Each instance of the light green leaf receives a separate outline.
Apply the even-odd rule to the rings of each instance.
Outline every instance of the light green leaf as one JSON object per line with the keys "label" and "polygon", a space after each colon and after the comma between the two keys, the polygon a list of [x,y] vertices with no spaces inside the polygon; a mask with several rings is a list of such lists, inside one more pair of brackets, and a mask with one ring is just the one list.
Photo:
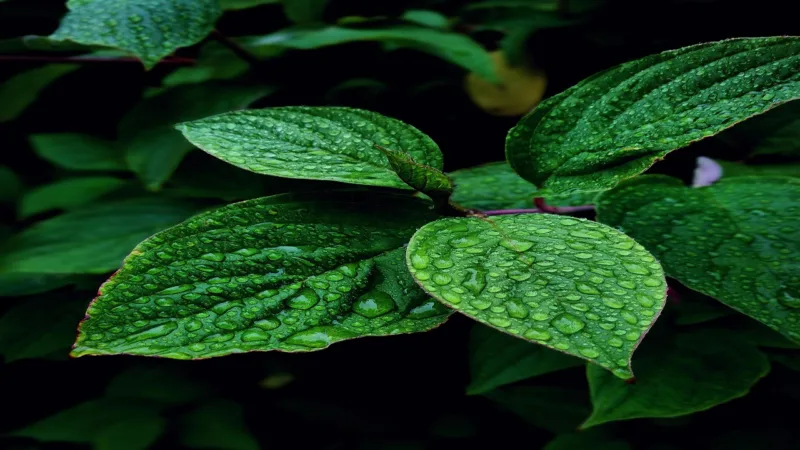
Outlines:
{"label": "light green leaf", "polygon": [[398,47],[408,47],[432,54],[477,74],[487,80],[495,82],[498,80],[491,57],[485,49],[466,35],[423,27],[417,27],[408,25],[389,28],[367,28],[361,29],[332,26],[316,29],[287,29],[264,36],[246,40],[246,45],[256,51],[264,51],[259,49],[274,47],[306,50],[358,41],[372,41],[383,42]]}
{"label": "light green leaf", "polygon": [[593,412],[584,424],[584,428],[614,421],[642,418],[661,418],[681,416],[708,409],[717,405],[745,395],[755,383],[769,372],[770,367],[767,357],[754,346],[739,339],[735,333],[723,330],[703,330],[676,335],[669,339],[655,341],[644,346],[633,360],[638,375],[635,383],[626,383],[591,365],[587,369],[593,407]]}
{"label": "light green leaf", "polygon": [[466,391],[470,395],[482,394],[507,384],[572,367],[583,365],[582,360],[516,338],[477,323],[473,328],[470,340],[470,363],[471,381]]}
{"label": "light green leaf", "polygon": [[200,449],[213,448],[219,450],[259,450],[261,447],[246,427],[241,406],[229,400],[220,399],[206,403],[186,414],[183,419],[183,427],[180,434],[181,443],[186,447]]}
{"label": "light green leaf", "polygon": [[0,165],[0,202],[15,200],[19,195],[23,188],[22,182],[18,176],[11,169],[6,166]]}
{"label": "light green leaf", "polygon": [[449,21],[447,17],[437,11],[427,10],[406,10],[400,18],[406,21],[427,27],[443,29],[447,29],[449,25]]}
{"label": "light green leaf", "polygon": [[[449,174],[455,185],[452,201],[465,207],[483,210],[533,208],[533,199],[540,196],[535,186],[517,175],[505,161],[500,161],[471,168],[458,170]],[[579,206],[593,204],[597,192],[562,195],[553,195],[545,197],[546,203],[553,206]]]}
{"label": "light green leaf", "polygon": [[0,271],[12,273],[53,274],[92,273],[104,273],[116,269],[130,249],[143,239],[190,216],[197,209],[194,205],[167,199],[142,198],[88,206],[38,223],[11,238],[0,250]]}
{"label": "light green leaf", "polygon": [[648,248],[662,263],[667,274],[692,289],[708,295],[778,331],[790,339],[800,343],[800,280],[797,275],[800,267],[797,257],[800,253],[800,229],[797,225],[798,202],[800,198],[800,180],[781,177],[734,177],[707,187],[693,189],[683,186],[679,179],[653,175],[631,180],[600,196],[598,200],[598,220],[623,230]]}
{"label": "light green leaf", "polygon": [[767,176],[783,176],[800,178],[800,164],[760,165],[750,165],[740,164],[732,162],[719,160],[714,161],[721,166],[723,172],[722,176],[727,178],[745,176],[756,176],[760,175]]}
{"label": "light green leaf", "polygon": [[449,177],[436,168],[417,162],[406,153],[388,149],[379,146],[378,148],[387,158],[392,169],[402,181],[412,188],[429,196],[436,201],[439,200],[446,202],[453,190],[453,184]]}
{"label": "light green leaf", "polygon": [[672,151],[721,132],[739,122],[800,97],[800,38],[790,37],[736,39],[697,45],[653,55],[606,70],[543,102],[510,131],[506,143],[506,156],[511,165],[522,177],[551,192],[597,191],[609,188],[642,172]]}
{"label": "light green leaf", "polygon": [[278,195],[234,204],[201,215],[146,240],[134,249],[119,272],[101,288],[100,295],[87,310],[88,318],[82,323],[73,355],[125,353],[181,359],[202,358],[249,351],[314,351],[339,341],[364,336],[379,336],[425,331],[443,323],[449,312],[419,290],[404,267],[402,246],[418,226],[434,218],[427,202],[404,195],[373,195],[362,192],[348,191]]}
{"label": "light green leaf", "polygon": [[75,326],[82,318],[87,302],[58,295],[35,298],[24,298],[0,316],[0,352],[6,363],[18,360],[34,358],[48,358],[54,356],[66,359],[70,346],[75,334]]}
{"label": "light green leaf", "polygon": [[100,198],[120,188],[125,184],[125,180],[113,177],[99,176],[95,177],[68,178],[44,185],[30,191],[22,198],[19,209],[19,218],[24,218],[47,211],[57,209],[68,210]]}
{"label": "light green leaf", "polygon": [[74,133],[59,133],[55,134],[35,134],[30,136],[30,143],[38,156],[57,166],[70,170],[89,171],[126,170],[122,149],[116,148],[112,142],[93,136]]}
{"label": "light green leaf", "polygon": [[255,7],[262,5],[280,3],[280,0],[220,0],[220,4],[223,10],[238,10],[247,9]]}
{"label": "light green leaf", "polygon": [[407,259],[412,275],[427,292],[448,306],[478,321],[515,336],[594,362],[623,378],[631,378],[630,357],[663,308],[666,296],[666,285],[660,265],[642,246],[620,232],[594,222],[545,214],[529,214],[476,218],[447,218],[425,225],[412,238],[407,251]]}
{"label": "light green leaf", "polygon": [[131,110],[123,119],[119,126],[120,146],[126,149],[126,159],[129,166],[149,189],[157,190],[167,180],[193,146],[184,139],[174,128],[175,123],[198,119],[209,115],[241,109],[274,90],[267,86],[226,86],[188,85],[170,89],[156,96],[144,100]]}
{"label": "light green leaf", "polygon": [[301,24],[308,24],[317,22],[321,22],[328,0],[281,0],[284,6],[284,11],[287,17],[293,22]]}
{"label": "light green leaf", "polygon": [[20,116],[28,106],[32,104],[46,87],[59,78],[81,67],[76,64],[51,64],[17,74],[6,80],[0,86],[0,119],[0,123],[12,120]]}
{"label": "light green leaf", "polygon": [[591,410],[588,402],[587,393],[583,390],[578,390],[547,386],[514,386],[493,390],[483,395],[513,412],[532,425],[557,433],[574,431]]}
{"label": "light green leaf", "polygon": [[152,68],[163,58],[179,48],[193,45],[199,42],[211,32],[216,21],[222,13],[218,0],[71,0],[66,3],[69,11],[62,19],[60,26],[49,38],[56,41],[71,41],[82,44],[116,48],[132,54],[139,58],[147,69]]}
{"label": "light green leaf", "polygon": [[111,398],[103,398],[89,401],[58,412],[11,434],[13,436],[29,437],[45,442],[72,442],[93,444],[96,450],[146,450],[155,442],[165,427],[165,420],[158,415],[158,408],[149,402],[132,400],[122,401]]}
{"label": "light green leaf", "polygon": [[228,48],[217,42],[209,42],[202,47],[196,63],[192,66],[179,68],[162,79],[162,85],[168,87],[186,84],[195,84],[213,80],[225,80],[234,78],[247,72],[250,67],[248,63],[237,56]]}
{"label": "light green leaf", "polygon": [[228,113],[180,124],[177,127],[191,143],[214,156],[244,169],[263,174],[291,178],[326,180],[365,185],[392,187],[409,189],[392,168],[387,158],[376,146],[382,146],[406,153],[416,162],[442,170],[442,156],[438,146],[426,135],[417,129],[398,120],[367,111],[341,107],[281,107]]}

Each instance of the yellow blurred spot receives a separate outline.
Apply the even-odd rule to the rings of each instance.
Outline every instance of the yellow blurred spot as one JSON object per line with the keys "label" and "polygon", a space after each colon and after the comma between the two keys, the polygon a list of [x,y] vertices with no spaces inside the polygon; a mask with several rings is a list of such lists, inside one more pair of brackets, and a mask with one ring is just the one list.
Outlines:
{"label": "yellow blurred spot", "polygon": [[499,85],[494,84],[472,73],[467,76],[465,82],[465,89],[474,103],[489,114],[500,116],[521,116],[533,109],[541,100],[547,86],[547,78],[543,71],[529,69],[522,67],[513,67],[509,65],[502,51],[491,52],[496,72],[501,81]]}
{"label": "yellow blurred spot", "polygon": [[294,376],[289,373],[276,373],[265,378],[259,382],[260,386],[265,389],[279,389],[289,384],[294,380]]}

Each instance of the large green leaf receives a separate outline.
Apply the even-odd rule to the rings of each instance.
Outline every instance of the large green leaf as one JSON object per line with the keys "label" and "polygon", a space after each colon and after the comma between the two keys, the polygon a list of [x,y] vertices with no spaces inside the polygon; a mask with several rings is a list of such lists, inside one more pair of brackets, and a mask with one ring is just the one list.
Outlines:
{"label": "large green leaf", "polygon": [[578,390],[568,388],[548,386],[510,386],[484,393],[486,397],[518,415],[527,422],[537,427],[546,429],[556,433],[574,431],[591,410],[585,389]]}
{"label": "large green leaf", "polygon": [[25,194],[21,201],[19,208],[19,216],[23,218],[54,209],[61,209],[68,210],[95,200],[120,188],[125,184],[125,180],[113,177],[101,176],[94,177],[68,178],[53,183],[41,186]]}
{"label": "large green leaf", "polygon": [[[540,196],[535,186],[517,175],[505,161],[501,161],[456,171],[449,174],[455,185],[452,201],[465,207],[483,210],[506,209],[533,208],[533,198]],[[568,195],[552,195],[545,198],[546,202],[553,206],[579,206],[592,204],[597,193],[579,193]]]}
{"label": "large green leaf", "polygon": [[470,363],[471,381],[467,389],[468,394],[473,395],[485,393],[501,386],[529,378],[575,366],[583,365],[582,360],[513,337],[477,323],[473,328],[470,340]]}
{"label": "large green leaf", "polygon": [[593,412],[582,427],[593,426],[608,422],[639,418],[675,417],[704,410],[747,394],[751,386],[768,373],[770,366],[767,357],[751,344],[739,339],[735,332],[720,330],[702,330],[676,335],[668,339],[646,344],[633,360],[638,376],[635,384],[626,383],[591,365],[587,369],[593,407]]}
{"label": "large green leaf", "polygon": [[600,196],[598,203],[598,220],[623,230],[652,251],[662,263],[668,275],[677,279],[690,288],[715,298],[729,306],[762,322],[796,342],[800,342],[800,231],[797,225],[800,197],[800,180],[781,177],[734,177],[707,187],[694,189],[683,186],[678,179],[653,175],[631,180]]}
{"label": "large green leaf", "polygon": [[275,48],[284,48],[308,50],[328,46],[361,41],[374,41],[386,43],[398,47],[408,47],[432,54],[473,72],[490,81],[497,81],[493,63],[487,51],[477,43],[465,35],[431,28],[406,25],[387,28],[364,28],[360,29],[335,26],[313,29],[286,29],[261,37],[248,38],[245,45],[259,52]]}
{"label": "large green leaf", "polygon": [[11,238],[0,250],[0,272],[44,274],[103,273],[116,269],[130,249],[143,239],[186,218],[196,210],[196,206],[167,199],[145,198],[91,205],[38,223]]}
{"label": "large green leaf", "polygon": [[70,11],[64,16],[58,29],[49,38],[56,41],[71,41],[82,44],[116,48],[132,54],[139,58],[146,68],[151,68],[163,58],[179,48],[196,44],[212,31],[215,23],[222,11],[217,0],[68,0],[67,5]]}
{"label": "large green leaf", "polygon": [[510,131],[506,143],[507,160],[522,177],[551,192],[596,191],[612,187],[622,180],[639,174],[672,151],[686,146],[693,142],[716,134],[748,118],[800,97],[800,38],[788,37],[735,39],[693,46],[649,56],[602,72],[543,102]]}
{"label": "large green leaf", "polygon": [[229,400],[222,399],[205,403],[183,416],[183,427],[180,436],[181,443],[185,446],[190,448],[205,449],[212,448],[220,450],[257,450],[261,448],[258,443],[248,430],[244,421],[242,407],[238,404]]}
{"label": "large green leaf", "polygon": [[17,74],[6,80],[0,86],[0,123],[16,119],[30,105],[36,100],[42,90],[59,78],[81,67],[76,64],[51,64]]}
{"label": "large green leaf", "polygon": [[30,136],[30,143],[38,156],[57,166],[71,170],[90,171],[127,170],[123,157],[123,150],[115,147],[114,143],[94,136],[74,133],[57,133],[53,134],[35,134]]}
{"label": "large green leaf", "polygon": [[426,135],[408,124],[369,111],[339,107],[281,107],[228,113],[180,124],[178,128],[190,142],[212,155],[244,169],[263,174],[292,178],[338,181],[355,184],[404,188],[409,188],[393,170],[387,158],[376,145],[405,153],[416,162],[442,170],[442,156],[438,146]]}
{"label": "large green leaf", "polygon": [[413,276],[427,292],[445,304],[470,317],[504,332],[599,364],[623,378],[631,378],[630,357],[663,308],[666,296],[666,285],[660,265],[642,246],[618,231],[594,222],[545,214],[499,216],[486,218],[449,218],[430,223],[419,230],[408,245],[407,262]]}
{"label": "large green leaf", "polygon": [[174,128],[175,123],[198,119],[209,115],[241,109],[274,90],[267,86],[236,86],[192,85],[173,88],[141,102],[126,115],[119,125],[120,146],[126,150],[125,157],[129,166],[150,189],[158,189],[166,181],[193,146],[184,139]]}
{"label": "large green leaf", "polygon": [[0,316],[0,353],[6,362],[31,358],[45,358],[56,356],[66,360],[71,342],[75,334],[75,325],[82,318],[87,301],[77,300],[58,295],[36,298],[24,298]]}
{"label": "large green leaf", "polygon": [[101,287],[100,295],[89,307],[72,355],[127,353],[183,359],[208,357],[255,350],[313,351],[345,339],[425,331],[443,323],[449,312],[427,296],[414,283],[403,264],[402,247],[417,227],[433,218],[427,202],[404,195],[380,195],[349,191],[328,193],[286,194],[243,202],[205,213],[141,242],[126,260],[123,268]]}

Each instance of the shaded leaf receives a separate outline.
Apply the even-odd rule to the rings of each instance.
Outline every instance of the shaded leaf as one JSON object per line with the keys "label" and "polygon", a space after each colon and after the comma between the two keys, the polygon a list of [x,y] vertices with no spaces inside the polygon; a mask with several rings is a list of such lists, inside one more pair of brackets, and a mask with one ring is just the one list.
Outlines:
{"label": "shaded leaf", "polygon": [[114,277],[101,287],[100,295],[89,308],[72,355],[125,353],[183,359],[209,357],[248,351],[314,351],[344,339],[425,331],[443,323],[448,311],[424,295],[404,269],[402,246],[418,226],[434,218],[426,202],[407,196],[349,192],[285,194],[238,203],[203,214],[152,237],[137,246]]}
{"label": "shaded leaf", "polygon": [[513,337],[477,323],[472,330],[470,341],[470,363],[471,381],[466,391],[470,395],[482,394],[507,384],[572,367],[583,365],[582,360]]}
{"label": "shaded leaf", "polygon": [[419,10],[414,9],[406,11],[402,14],[401,19],[415,24],[433,28],[446,29],[449,25],[449,21],[447,17],[437,11],[427,10]]}
{"label": "shaded leaf", "polygon": [[323,14],[328,3],[328,0],[281,0],[284,6],[284,11],[287,17],[293,22],[301,24],[306,24],[318,22],[322,20]]}
{"label": "shaded leaf", "polygon": [[795,341],[800,342],[800,283],[797,276],[800,267],[796,255],[800,254],[800,229],[796,224],[800,186],[800,181],[792,178],[774,177],[737,177],[725,179],[711,186],[695,189],[684,187],[679,179],[654,175],[631,180],[600,196],[598,200],[598,220],[623,230],[648,248],[662,263],[667,274],[692,289],[708,295],[765,324]]}
{"label": "shaded leaf", "polygon": [[103,273],[111,271],[119,267],[125,255],[141,240],[190,216],[197,209],[194,205],[167,199],[142,198],[90,205],[38,223],[16,235],[3,245],[0,255],[0,271],[14,273],[48,274]]}
{"label": "shaded leaf", "polygon": [[19,178],[16,173],[6,166],[0,165],[0,202],[15,200],[19,195],[23,188],[22,182]]}
{"label": "shaded leaf", "polygon": [[261,447],[246,427],[241,406],[229,400],[221,399],[206,403],[186,414],[183,419],[183,427],[180,436],[181,443],[186,447],[201,449],[212,448],[222,450],[259,450]]}
{"label": "shaded leaf", "polygon": [[557,433],[574,431],[591,410],[585,391],[557,387],[529,386],[512,386],[487,392],[483,395],[513,412],[532,425]]}
{"label": "shaded leaf", "polygon": [[71,41],[82,44],[116,48],[132,54],[139,58],[147,69],[151,68],[163,58],[179,48],[194,45],[210,33],[222,12],[217,0],[70,0],[66,3],[69,11],[62,19],[60,26],[49,38],[56,41]]}
{"label": "shaded leaf", "polygon": [[75,281],[71,275],[59,274],[10,273],[0,273],[0,297],[13,297],[36,294],[45,292],[71,284]]}
{"label": "shaded leaf", "polygon": [[0,96],[3,100],[0,104],[0,123],[12,120],[21,115],[27,107],[31,105],[38,97],[41,91],[57,79],[81,67],[76,64],[52,64],[29,70],[15,75],[0,84]]}
{"label": "shaded leaf", "polygon": [[634,358],[634,366],[638,375],[635,383],[626,383],[591,365],[586,369],[594,410],[582,427],[595,426],[607,422],[640,418],[676,417],[708,409],[717,405],[745,395],[755,383],[769,372],[770,367],[767,357],[754,346],[738,338],[736,333],[723,330],[703,330],[675,335],[665,340],[648,343]]}
{"label": "shaded leaf", "polygon": [[666,296],[666,285],[660,265],[643,247],[616,230],[590,221],[545,214],[529,214],[476,218],[447,218],[425,225],[414,236],[408,245],[407,258],[412,275],[427,292],[448,306],[480,322],[515,336],[594,362],[623,378],[631,378],[630,356],[663,309]]}
{"label": "shaded leaf", "polygon": [[[720,165],[722,169],[722,177],[756,176],[760,175],[767,176],[785,176],[789,177],[800,178],[800,164],[795,164],[757,165],[750,165],[740,164],[728,161],[716,160],[716,163]],[[800,137],[798,141],[800,144]]]}
{"label": "shaded leaf", "polygon": [[123,150],[115,147],[114,143],[94,136],[74,133],[57,133],[55,134],[35,134],[30,136],[30,143],[38,156],[59,167],[71,170],[91,171],[126,170],[127,167],[123,159]]}
{"label": "shaded leaf", "polygon": [[81,320],[87,302],[53,295],[36,298],[23,299],[6,311],[0,318],[0,352],[6,362],[34,358],[47,358],[55,356],[59,359],[66,359],[71,343],[74,338],[76,325]]}
{"label": "shaded leaf", "polygon": [[592,76],[569,89],[543,102],[510,131],[506,141],[506,155],[511,165],[522,177],[551,192],[597,191],[609,188],[642,172],[672,151],[718,133],[748,118],[800,97],[800,38],[789,37],[735,39],[697,45],[653,55],[615,67]]}
{"label": "shaded leaf", "polygon": [[249,68],[249,64],[234,54],[231,50],[217,42],[209,42],[202,47],[195,64],[190,67],[180,67],[162,79],[162,85],[167,87],[188,84],[195,84],[213,80],[225,80],[234,78],[247,72]]}
{"label": "shaded leaf", "polygon": [[338,181],[348,183],[409,189],[392,168],[387,158],[375,145],[380,145],[408,154],[414,161],[440,170],[442,166],[442,155],[437,145],[426,135],[417,129],[398,120],[367,111],[341,107],[281,107],[228,113],[180,124],[177,127],[191,143],[212,155],[243,169],[263,174],[291,178]]}
{"label": "shaded leaf", "polygon": [[722,134],[720,138],[736,146],[742,146],[751,149],[751,156],[767,155],[800,156],[800,103],[790,102],[729,130]]}
{"label": "shaded leaf", "polygon": [[93,201],[120,188],[125,184],[125,180],[113,177],[99,176],[95,177],[69,178],[38,187],[25,194],[21,201],[19,208],[20,219],[44,212],[56,209],[68,210]]}

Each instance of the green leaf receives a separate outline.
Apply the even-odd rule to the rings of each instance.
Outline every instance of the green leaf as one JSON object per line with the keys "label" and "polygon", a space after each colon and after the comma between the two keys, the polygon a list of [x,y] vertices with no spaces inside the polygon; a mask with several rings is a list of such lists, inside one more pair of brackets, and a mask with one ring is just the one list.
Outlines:
{"label": "green leaf", "polygon": [[653,175],[631,180],[600,196],[598,200],[598,220],[623,230],[652,251],[663,265],[667,274],[692,289],[712,297],[776,330],[795,342],[800,342],[800,282],[797,276],[800,265],[797,260],[800,249],[800,230],[797,226],[798,200],[800,196],[800,181],[792,178],[774,177],[734,177],[707,187],[693,189],[683,186],[679,179]]}
{"label": "green leaf", "polygon": [[732,145],[751,149],[751,156],[766,155],[800,156],[800,103],[790,102],[752,119],[720,135],[721,139],[729,141]]}
{"label": "green leaf", "polygon": [[551,192],[597,191],[609,188],[642,172],[672,151],[721,132],[739,122],[800,97],[800,38],[790,37],[736,39],[697,45],[653,55],[606,70],[543,102],[510,131],[506,143],[506,156],[511,165],[522,177]]}
{"label": "green leaf", "polygon": [[470,340],[470,363],[471,381],[466,391],[470,395],[482,394],[496,388],[522,380],[572,367],[583,365],[581,360],[513,337],[476,323],[473,328]]}
{"label": "green leaf", "polygon": [[755,383],[769,372],[770,366],[767,357],[754,346],[738,338],[736,333],[723,330],[703,330],[677,335],[645,345],[633,360],[638,376],[635,383],[626,383],[591,365],[587,369],[593,407],[593,412],[582,427],[588,427],[614,421],[642,418],[658,418],[677,417],[708,409],[717,405],[745,395]]}
{"label": "green leaf", "polygon": [[55,52],[60,51],[71,52],[90,51],[91,47],[86,46],[70,42],[55,41],[46,36],[32,35],[26,35],[7,39],[0,39],[0,53],[4,54],[21,53],[32,51],[44,51]]}
{"label": "green leaf", "polygon": [[30,437],[44,442],[73,442],[93,444],[96,450],[146,450],[158,439],[165,426],[165,420],[159,416],[157,407],[145,401],[130,400],[126,401],[110,398],[101,398],[83,403],[68,409],[62,410],[53,415],[12,433],[12,436]]}
{"label": "green leaf", "polygon": [[287,17],[293,22],[301,24],[308,24],[322,21],[323,16],[328,0],[281,0],[284,6],[284,11]]}
{"label": "green leaf", "polygon": [[30,191],[22,198],[19,209],[19,218],[25,218],[40,213],[56,209],[68,210],[93,201],[120,188],[125,184],[125,180],[113,177],[99,176],[95,177],[68,178],[44,185]]}
{"label": "green leaf", "polygon": [[375,145],[383,146],[406,153],[416,162],[442,170],[442,156],[438,146],[426,135],[417,129],[398,120],[367,111],[341,107],[281,107],[228,113],[180,124],[177,127],[191,143],[214,156],[244,169],[263,174],[291,178],[327,180],[364,185],[409,188],[393,170],[387,158]]}
{"label": "green leaf", "polygon": [[30,143],[38,156],[59,167],[70,170],[89,171],[109,171],[126,170],[127,168],[122,156],[122,150],[115,147],[113,142],[89,135],[74,133],[58,133],[56,134],[35,134],[30,136]]}
{"label": "green leaf", "polygon": [[448,306],[478,321],[515,336],[594,362],[623,378],[631,378],[630,357],[663,308],[666,296],[666,285],[660,265],[643,247],[616,230],[590,221],[545,214],[529,214],[476,218],[447,218],[425,225],[412,238],[407,251],[408,266],[415,280],[430,294]]}
{"label": "green leaf", "polygon": [[0,165],[0,202],[15,200],[19,195],[23,188],[22,182],[18,176],[11,169],[6,166]]}
{"label": "green leaf", "polygon": [[427,10],[407,10],[402,14],[401,19],[415,24],[433,28],[443,29],[447,29],[449,25],[449,21],[447,17],[437,11]]}
{"label": "green leaf", "polygon": [[34,358],[48,358],[54,355],[66,360],[70,346],[75,334],[75,326],[82,318],[87,301],[81,299],[77,300],[55,295],[36,298],[24,298],[0,316],[0,353],[7,363],[18,360]]}
{"label": "green leaf", "polygon": [[308,50],[328,46],[361,41],[375,41],[390,44],[396,47],[408,47],[432,54],[477,74],[488,81],[497,82],[498,78],[491,58],[487,51],[477,43],[465,35],[451,32],[409,25],[389,28],[367,28],[361,29],[332,26],[315,29],[286,29],[265,36],[248,39],[245,44],[256,51],[263,51],[272,47]]}
{"label": "green leaf", "polygon": [[0,123],[12,120],[20,116],[28,106],[34,102],[45,88],[59,78],[81,67],[76,64],[51,64],[17,74],[6,80],[0,86],[0,96],[3,100],[0,104]]}
{"label": "green leaf", "polygon": [[[541,196],[534,185],[517,175],[505,161],[501,161],[456,171],[449,174],[455,185],[452,201],[465,207],[483,210],[533,208],[533,198]],[[546,203],[553,206],[579,206],[593,204],[597,193],[580,193],[568,195],[553,195],[545,197]]]}
{"label": "green leaf", "polygon": [[557,436],[545,446],[542,450],[578,450],[591,448],[593,450],[630,450],[631,448],[628,443],[620,440],[616,440],[609,436],[604,432],[598,429],[585,430],[578,433],[562,434]]}
{"label": "green leaf", "polygon": [[267,4],[271,4],[280,3],[280,0],[220,0],[220,4],[223,10],[240,10],[247,9]]}
{"label": "green leaf", "polygon": [[379,146],[378,148],[387,158],[392,169],[403,182],[414,189],[418,191],[426,194],[435,200],[439,199],[446,202],[453,190],[453,184],[449,177],[436,168],[423,164],[417,162],[406,153],[388,149]]}
{"label": "green leaf", "polygon": [[75,281],[71,275],[57,274],[10,273],[0,273],[0,297],[15,297],[42,293],[65,286],[72,284]]}
{"label": "green leaf", "polygon": [[249,68],[249,64],[236,55],[228,48],[217,42],[209,42],[203,46],[195,64],[190,67],[181,67],[166,76],[162,81],[162,85],[169,87],[187,84],[195,84],[213,80],[225,80],[234,78],[247,72]]}
{"label": "green leaf", "polygon": [[175,123],[198,119],[210,115],[244,108],[251,103],[273,91],[273,88],[266,86],[226,86],[188,85],[170,89],[159,95],[144,100],[131,110],[123,119],[119,126],[120,146],[126,149],[126,159],[129,166],[149,189],[157,190],[168,179],[185,156],[193,147],[174,128]]}
{"label": "green leaf", "polygon": [[434,218],[427,202],[404,195],[379,195],[349,192],[286,194],[238,203],[200,215],[148,239],[135,248],[120,271],[100,289],[100,296],[90,305],[72,355],[123,353],[183,359],[211,357],[254,350],[313,351],[350,338],[426,331],[444,322],[449,312],[418,289],[404,267],[402,246],[418,226]]}
{"label": "green leaf", "polygon": [[38,223],[11,238],[0,250],[0,271],[12,273],[53,274],[92,273],[104,273],[116,269],[130,249],[143,239],[190,216],[197,209],[194,205],[167,199],[144,198],[90,205]]}
{"label": "green leaf", "polygon": [[200,449],[213,448],[219,450],[259,450],[261,447],[246,427],[241,406],[229,400],[219,399],[204,404],[186,414],[183,419],[183,427],[180,434],[181,443],[186,447]]}
{"label": "green leaf", "polygon": [[56,41],[71,41],[82,44],[116,48],[134,55],[149,69],[179,48],[193,45],[199,42],[211,32],[222,11],[217,0],[68,0],[67,5],[70,11],[64,16],[58,29],[49,38]]}
{"label": "green leaf", "polygon": [[493,390],[483,395],[518,415],[527,422],[555,433],[574,431],[591,410],[588,403],[587,394],[584,390],[579,390],[556,387],[530,386],[515,386]]}
{"label": "green leaf", "polygon": [[719,160],[714,161],[721,166],[723,172],[722,176],[727,178],[745,176],[756,176],[760,175],[767,176],[783,176],[800,178],[800,164],[761,165],[750,165],[740,164],[732,162]]}

